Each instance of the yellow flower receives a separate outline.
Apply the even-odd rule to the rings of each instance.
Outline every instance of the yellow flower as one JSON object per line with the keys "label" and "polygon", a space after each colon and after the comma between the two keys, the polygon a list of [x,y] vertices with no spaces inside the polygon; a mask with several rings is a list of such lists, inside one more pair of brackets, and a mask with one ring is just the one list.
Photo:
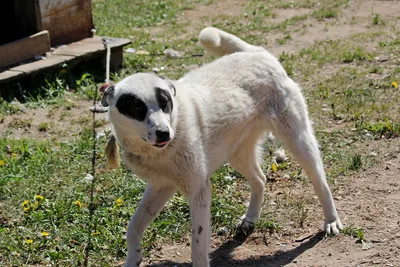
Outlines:
{"label": "yellow flower", "polygon": [[82,205],[80,201],[76,200],[74,203],[78,208],[82,208]]}
{"label": "yellow flower", "polygon": [[26,239],[26,243],[29,245],[33,243],[33,240],[32,239],[28,239],[27,241]]}
{"label": "yellow flower", "polygon": [[29,201],[30,200],[27,200],[23,201],[24,202],[20,205],[24,208],[28,207]]}
{"label": "yellow flower", "polygon": [[97,231],[92,231],[91,234],[92,237],[99,234],[99,231],[95,230]]}
{"label": "yellow flower", "polygon": [[42,237],[47,237],[49,235],[48,232],[43,231],[41,234]]}
{"label": "yellow flower", "polygon": [[43,196],[39,195],[35,195],[35,200],[37,201],[41,201],[45,198]]}
{"label": "yellow flower", "polygon": [[24,210],[25,213],[28,213],[30,211],[30,207],[25,207]]}
{"label": "yellow flower", "polygon": [[38,208],[39,204],[39,202],[38,201],[34,201],[36,202],[32,204],[31,207],[33,209],[34,209]]}
{"label": "yellow flower", "polygon": [[119,198],[117,199],[116,199],[115,203],[116,201],[116,206],[120,207],[121,205],[122,207],[123,201],[123,200]]}
{"label": "yellow flower", "polygon": [[11,157],[16,157],[18,155],[15,153],[10,154],[13,156]]}
{"label": "yellow flower", "polygon": [[50,152],[49,148],[46,148],[45,152],[46,151],[48,154]]}
{"label": "yellow flower", "polygon": [[4,160],[0,160],[0,166],[4,166],[5,165],[5,161]]}
{"label": "yellow flower", "polygon": [[398,87],[399,87],[397,82],[395,81],[394,81],[390,84],[396,89],[398,89]]}
{"label": "yellow flower", "polygon": [[277,171],[277,167],[276,163],[273,163],[271,166],[272,172],[276,173]]}

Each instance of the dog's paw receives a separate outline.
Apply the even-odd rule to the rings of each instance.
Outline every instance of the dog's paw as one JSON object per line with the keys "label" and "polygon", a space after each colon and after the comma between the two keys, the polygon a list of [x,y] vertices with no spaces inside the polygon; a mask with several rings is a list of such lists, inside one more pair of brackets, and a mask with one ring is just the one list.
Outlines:
{"label": "dog's paw", "polygon": [[130,261],[127,260],[124,265],[124,267],[136,267],[140,266],[141,260],[141,259],[137,261],[134,261],[136,260]]}
{"label": "dog's paw", "polygon": [[254,222],[250,221],[243,217],[237,227],[236,232],[236,236],[246,237],[252,234],[255,228],[255,226]]}
{"label": "dog's paw", "polygon": [[142,259],[141,249],[138,249],[134,251],[136,252],[129,253],[126,261],[124,265],[124,267],[136,267],[140,266]]}
{"label": "dog's paw", "polygon": [[324,231],[329,235],[335,235],[339,234],[340,230],[344,229],[343,228],[343,226],[339,218],[336,218],[335,220],[327,222],[325,222],[324,227]]}

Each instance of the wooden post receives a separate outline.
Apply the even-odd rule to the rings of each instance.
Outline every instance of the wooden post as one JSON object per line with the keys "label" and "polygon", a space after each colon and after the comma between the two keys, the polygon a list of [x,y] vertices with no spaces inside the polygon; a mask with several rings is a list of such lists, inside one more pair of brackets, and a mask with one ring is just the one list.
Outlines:
{"label": "wooden post", "polygon": [[0,47],[0,68],[1,68],[32,58],[35,56],[43,54],[50,50],[50,40],[48,31],[43,31],[38,33],[22,39],[2,45]]}

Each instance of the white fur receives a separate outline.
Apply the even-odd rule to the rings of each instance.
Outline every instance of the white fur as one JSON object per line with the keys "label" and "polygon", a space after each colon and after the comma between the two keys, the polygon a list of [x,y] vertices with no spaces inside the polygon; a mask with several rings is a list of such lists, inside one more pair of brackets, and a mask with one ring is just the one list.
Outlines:
{"label": "white fur", "polygon": [[[248,210],[243,221],[252,224],[259,218],[266,178],[259,164],[261,156],[259,142],[265,132],[271,132],[282,141],[311,178],[316,193],[320,200],[325,218],[324,230],[328,233],[337,234],[342,227],[326,180],[317,142],[314,136],[305,101],[298,85],[289,78],[278,60],[264,49],[246,43],[237,37],[214,28],[205,28],[200,35],[200,41],[205,48],[217,55],[230,54],[188,74],[174,83],[176,90],[173,112],[169,114],[158,114],[152,123],[157,126],[171,130],[175,136],[163,150],[152,147],[154,140],[143,139],[152,128],[144,122],[139,122],[128,118],[119,113],[114,104],[123,92],[135,92],[150,106],[154,104],[153,86],[166,88],[169,82],[151,74],[135,74],[125,79],[116,85],[114,95],[107,98],[110,105],[109,117],[114,129],[114,133],[124,152],[124,162],[134,172],[148,183],[144,197],[129,224],[127,236],[128,256],[125,266],[138,266],[141,259],[141,240],[144,231],[177,190],[186,196],[189,203],[192,223],[192,260],[195,267],[209,267],[208,255],[210,247],[210,216],[211,188],[209,177],[222,163],[227,162],[246,177],[251,187],[251,198]],[[153,112],[158,113],[155,107]]]}

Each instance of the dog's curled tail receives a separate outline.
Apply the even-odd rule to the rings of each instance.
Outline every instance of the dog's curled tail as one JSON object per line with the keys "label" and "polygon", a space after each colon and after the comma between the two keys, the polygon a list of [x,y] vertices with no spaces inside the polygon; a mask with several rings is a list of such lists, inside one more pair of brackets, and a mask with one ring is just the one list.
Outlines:
{"label": "dog's curled tail", "polygon": [[112,135],[111,136],[108,141],[105,148],[105,155],[106,153],[108,167],[111,169],[117,169],[120,165],[119,147],[115,137],[116,136]]}
{"label": "dog's curled tail", "polygon": [[250,53],[259,52],[263,52],[267,51],[263,48],[258,46],[254,46],[249,44],[237,37],[233,35],[213,27],[206,27],[200,32],[199,36],[199,40],[202,46],[211,54],[217,56],[222,56],[233,53],[238,52],[252,52]]}

